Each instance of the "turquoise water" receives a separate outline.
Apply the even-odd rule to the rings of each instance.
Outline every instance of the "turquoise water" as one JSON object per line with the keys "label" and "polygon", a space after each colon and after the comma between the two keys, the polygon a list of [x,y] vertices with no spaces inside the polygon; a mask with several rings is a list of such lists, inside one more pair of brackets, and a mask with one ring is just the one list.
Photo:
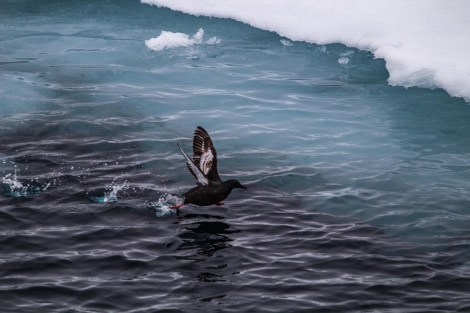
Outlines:
{"label": "turquoise water", "polygon": [[[1,6],[0,84],[0,174],[3,182],[0,198],[0,302],[7,312],[62,312],[68,309],[78,312],[237,311],[278,311],[463,312],[470,309],[466,292],[470,284],[468,212],[470,179],[469,104],[438,89],[390,87],[384,61],[367,52],[337,44],[319,45],[297,42],[227,19],[197,17],[127,1],[83,2],[55,1],[5,1]],[[224,179],[238,178],[249,190],[235,190],[221,207],[184,206],[180,213],[153,211],[179,200],[177,196],[195,184],[175,143],[190,151],[193,131],[199,124],[210,132],[219,156],[219,172]],[[202,27],[205,40],[190,46],[154,51],[145,46],[145,40],[159,35],[162,30],[193,35]],[[206,42],[216,36],[218,43]]]}

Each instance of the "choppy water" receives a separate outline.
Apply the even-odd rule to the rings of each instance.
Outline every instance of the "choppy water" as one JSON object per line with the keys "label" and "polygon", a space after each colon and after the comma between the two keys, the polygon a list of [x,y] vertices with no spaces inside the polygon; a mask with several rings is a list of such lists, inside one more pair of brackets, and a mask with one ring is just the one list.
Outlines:
{"label": "choppy water", "polygon": [[[470,108],[462,99],[449,97],[444,91],[387,86],[384,62],[367,52],[338,45],[320,46],[297,42],[229,20],[195,17],[128,1],[3,1],[0,13],[0,95],[0,179],[0,302],[3,312],[431,312],[469,312],[470,258],[469,204]],[[181,213],[154,211],[178,200],[176,196],[194,184],[175,143],[180,142],[188,152],[195,126],[203,125],[211,134],[219,154],[219,170],[223,178],[235,177],[248,186],[248,190],[235,190],[221,207],[184,206]],[[192,35],[203,27],[205,39],[217,37],[218,44],[203,43],[156,52],[147,48],[144,42],[164,30]]]}

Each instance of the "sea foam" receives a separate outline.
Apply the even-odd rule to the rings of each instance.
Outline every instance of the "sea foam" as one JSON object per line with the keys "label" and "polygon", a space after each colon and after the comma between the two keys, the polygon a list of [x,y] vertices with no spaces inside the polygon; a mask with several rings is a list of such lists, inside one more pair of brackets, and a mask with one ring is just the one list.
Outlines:
{"label": "sea foam", "polygon": [[462,97],[470,102],[470,59],[468,55],[470,48],[470,40],[468,35],[470,31],[470,2],[466,0],[418,0],[414,1],[402,0],[385,1],[367,0],[354,1],[346,0],[313,1],[297,0],[287,1],[265,0],[252,1],[248,0],[141,0],[142,3],[161,6],[191,14],[234,19],[258,28],[274,32],[293,41],[304,41],[319,44],[342,43],[348,46],[371,51],[376,57],[385,59],[391,85],[400,85],[406,87],[415,86],[429,88],[443,88],[452,96]]}

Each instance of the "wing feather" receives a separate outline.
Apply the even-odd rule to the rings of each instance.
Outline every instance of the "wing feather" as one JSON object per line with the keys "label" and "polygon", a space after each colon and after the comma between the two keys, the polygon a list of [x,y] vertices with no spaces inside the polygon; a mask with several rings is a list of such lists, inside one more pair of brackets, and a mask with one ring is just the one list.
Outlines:
{"label": "wing feather", "polygon": [[194,163],[206,176],[209,180],[216,181],[221,181],[217,168],[217,154],[212,141],[209,135],[205,129],[198,125],[194,133],[193,144],[193,159]]}
{"label": "wing feather", "polygon": [[207,177],[194,162],[190,158],[184,151],[181,147],[179,143],[178,142],[178,146],[184,157],[185,157],[187,166],[190,172],[194,177],[196,180],[198,184],[207,186],[209,184],[209,180]]}

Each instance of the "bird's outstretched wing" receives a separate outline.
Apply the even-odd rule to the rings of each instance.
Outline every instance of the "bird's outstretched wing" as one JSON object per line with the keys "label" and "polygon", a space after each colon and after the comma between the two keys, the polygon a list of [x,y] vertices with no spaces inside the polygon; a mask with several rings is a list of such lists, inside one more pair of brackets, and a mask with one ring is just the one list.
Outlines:
{"label": "bird's outstretched wing", "polygon": [[212,181],[221,181],[217,168],[217,154],[210,137],[206,130],[199,125],[194,132],[193,145],[193,162],[208,179]]}
{"label": "bird's outstretched wing", "polygon": [[209,180],[207,177],[194,162],[190,159],[188,155],[184,152],[179,143],[178,142],[178,146],[184,157],[185,157],[187,166],[189,170],[196,180],[198,184],[207,186],[209,184]]}

